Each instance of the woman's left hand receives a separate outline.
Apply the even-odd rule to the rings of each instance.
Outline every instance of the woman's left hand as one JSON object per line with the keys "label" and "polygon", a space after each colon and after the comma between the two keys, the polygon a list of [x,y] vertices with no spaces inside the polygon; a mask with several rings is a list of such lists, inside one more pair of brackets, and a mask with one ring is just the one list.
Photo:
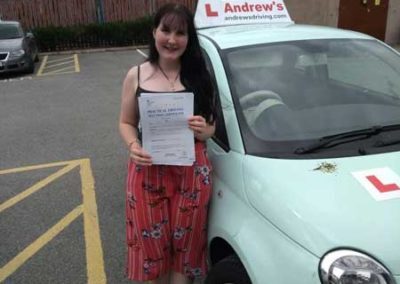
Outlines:
{"label": "woman's left hand", "polygon": [[206,122],[205,118],[199,115],[195,115],[188,118],[188,120],[189,128],[193,130],[195,138],[199,140],[203,141],[210,137],[214,134],[215,129],[214,125],[210,125]]}

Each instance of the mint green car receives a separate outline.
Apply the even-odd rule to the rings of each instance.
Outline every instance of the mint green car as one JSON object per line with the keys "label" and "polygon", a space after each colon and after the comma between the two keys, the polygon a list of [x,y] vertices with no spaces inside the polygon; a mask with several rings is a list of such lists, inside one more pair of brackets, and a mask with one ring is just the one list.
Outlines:
{"label": "mint green car", "polygon": [[207,144],[214,171],[214,193],[210,210],[209,233],[209,254],[211,269],[205,283],[306,284],[400,284],[400,54],[377,39],[358,33],[331,28],[290,24],[274,25],[257,24],[207,28],[198,31],[205,58],[214,78],[219,100],[219,112],[216,135]]}

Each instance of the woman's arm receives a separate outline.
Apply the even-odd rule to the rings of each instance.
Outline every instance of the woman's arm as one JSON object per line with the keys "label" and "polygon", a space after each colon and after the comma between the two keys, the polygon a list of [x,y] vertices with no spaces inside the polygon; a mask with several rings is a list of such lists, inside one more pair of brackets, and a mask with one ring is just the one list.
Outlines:
{"label": "woman's arm", "polygon": [[131,158],[133,159],[135,163],[143,165],[151,165],[151,158],[142,148],[138,139],[137,127],[138,123],[138,110],[137,101],[135,95],[135,91],[138,85],[137,78],[137,67],[133,67],[127,74],[124,80],[122,91],[121,106],[120,116],[119,123],[119,128],[120,134],[129,149]]}

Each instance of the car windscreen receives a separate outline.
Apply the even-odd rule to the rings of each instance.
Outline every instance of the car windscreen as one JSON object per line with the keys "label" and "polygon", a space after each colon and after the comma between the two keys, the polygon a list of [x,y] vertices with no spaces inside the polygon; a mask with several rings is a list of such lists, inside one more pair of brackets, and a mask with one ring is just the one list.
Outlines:
{"label": "car windscreen", "polygon": [[322,40],[309,40],[249,46],[225,50],[223,56],[239,122],[243,135],[245,145],[248,151],[258,153],[265,151],[265,142],[280,142],[280,145],[290,145],[290,149],[300,141],[317,140],[326,136],[377,126],[400,124],[400,56],[389,48],[375,40],[327,39]]}
{"label": "car windscreen", "polygon": [[23,33],[19,26],[14,24],[1,24],[0,22],[0,39],[12,39],[19,38],[23,37]]}

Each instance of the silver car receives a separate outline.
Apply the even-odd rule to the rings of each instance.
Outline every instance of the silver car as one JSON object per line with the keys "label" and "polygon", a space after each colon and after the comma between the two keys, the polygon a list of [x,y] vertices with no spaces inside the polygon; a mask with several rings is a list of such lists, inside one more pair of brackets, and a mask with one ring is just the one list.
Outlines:
{"label": "silver car", "polygon": [[15,21],[0,21],[0,73],[11,72],[19,72],[34,73],[34,62],[38,62],[38,48],[34,37],[32,33],[24,31],[19,22]]}

